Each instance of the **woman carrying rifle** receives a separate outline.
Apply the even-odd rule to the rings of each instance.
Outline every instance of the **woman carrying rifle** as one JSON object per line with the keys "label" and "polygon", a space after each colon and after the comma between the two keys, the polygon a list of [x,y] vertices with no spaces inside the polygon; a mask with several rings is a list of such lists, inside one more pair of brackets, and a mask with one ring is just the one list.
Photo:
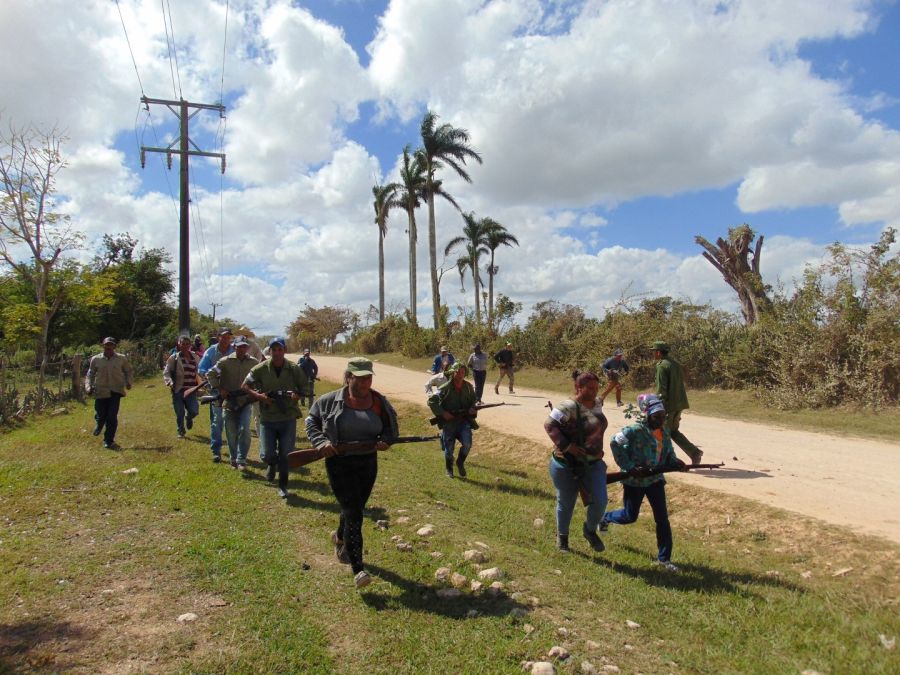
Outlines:
{"label": "woman carrying rifle", "polygon": [[587,505],[586,520],[582,529],[583,535],[595,552],[603,552],[604,546],[597,532],[607,505],[606,466],[603,460],[603,437],[608,424],[598,399],[599,379],[594,373],[579,373],[575,379],[575,398],[565,400],[553,407],[544,424],[545,430],[555,446],[549,462],[549,472],[557,492],[557,548],[564,553],[569,551],[569,527],[579,493]]}
{"label": "woman carrying rifle", "polygon": [[[399,433],[396,413],[385,397],[371,388],[373,375],[373,365],[370,360],[360,357],[349,360],[344,376],[345,387],[317,398],[306,419],[306,431],[311,444],[325,456],[325,463],[330,485],[341,508],[339,526],[331,535],[337,557],[340,562],[351,566],[355,585],[359,589],[371,584],[371,576],[364,570],[362,528],[363,512],[377,476],[377,451],[387,449]],[[339,447],[342,443],[375,441],[371,450],[341,455]]]}
{"label": "woman carrying rifle", "polygon": [[655,521],[658,550],[656,562],[668,570],[675,572],[679,570],[670,560],[673,546],[672,533],[668,517],[665,490],[665,479],[663,475],[649,475],[649,469],[662,466],[684,468],[685,464],[675,456],[669,431],[665,425],[667,415],[662,400],[654,394],[643,394],[638,397],[639,406],[645,417],[635,424],[627,426],[612,439],[611,447],[616,462],[623,471],[629,472],[633,476],[623,480],[623,508],[606,513],[600,528],[605,531],[610,523],[625,525],[637,520],[644,497],[649,501]]}

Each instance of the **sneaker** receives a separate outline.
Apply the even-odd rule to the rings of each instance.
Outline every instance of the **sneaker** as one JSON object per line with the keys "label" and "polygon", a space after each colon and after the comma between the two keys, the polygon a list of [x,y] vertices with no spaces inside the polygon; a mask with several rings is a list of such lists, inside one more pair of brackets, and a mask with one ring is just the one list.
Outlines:
{"label": "sneaker", "polygon": [[180,431],[177,433],[177,437],[181,440],[184,440],[186,437],[186,435],[184,431]]}
{"label": "sneaker", "polygon": [[238,468],[238,465],[236,460],[230,460],[230,464],[231,468],[236,469]]}
{"label": "sneaker", "polygon": [[668,560],[663,561],[661,560],[655,560],[654,564],[659,566],[670,572],[679,572],[680,568]]}
{"label": "sneaker", "polygon": [[117,450],[121,448],[120,447],[119,445],[113,441],[111,442],[105,442],[103,443],[103,447],[107,449]]}
{"label": "sneaker", "polygon": [[92,432],[93,437],[94,436],[99,436],[102,430],[102,426],[98,425],[96,425]]}
{"label": "sneaker", "polygon": [[567,553],[571,551],[570,550],[568,540],[568,535],[557,535],[557,548],[559,552]]}
{"label": "sneaker", "polygon": [[343,564],[350,564],[350,560],[344,542],[339,539],[337,530],[331,532],[331,539],[334,546],[334,551],[338,561]]}
{"label": "sneaker", "polygon": [[193,425],[193,417],[191,416],[187,416],[186,419],[186,426],[188,430],[192,429]]}
{"label": "sneaker", "polygon": [[458,470],[459,475],[462,479],[467,477],[467,473],[464,466],[465,458],[463,457],[459,457],[456,462],[456,466]]}
{"label": "sneaker", "polygon": [[586,525],[583,528],[583,535],[595,552],[602,552],[605,550],[605,546],[599,536],[594,532],[588,529]]}
{"label": "sneaker", "polygon": [[215,463],[221,463],[222,460],[220,455],[214,455],[212,458],[212,462]]}
{"label": "sneaker", "polygon": [[599,526],[599,531],[602,532],[608,532],[609,528],[609,521],[604,518],[603,518]]}
{"label": "sneaker", "polygon": [[238,463],[237,468],[239,471],[243,472],[247,470],[247,469],[246,465],[242,463]]}
{"label": "sneaker", "polygon": [[277,493],[280,498],[285,499],[289,496],[289,495],[288,491],[284,488],[278,488],[278,489]]}
{"label": "sneaker", "polygon": [[361,589],[371,584],[372,580],[371,576],[367,572],[363,570],[358,573],[354,576],[354,582],[357,589]]}
{"label": "sneaker", "polygon": [[275,465],[268,465],[266,476],[266,480],[270,483],[274,483],[276,473],[276,469]]}

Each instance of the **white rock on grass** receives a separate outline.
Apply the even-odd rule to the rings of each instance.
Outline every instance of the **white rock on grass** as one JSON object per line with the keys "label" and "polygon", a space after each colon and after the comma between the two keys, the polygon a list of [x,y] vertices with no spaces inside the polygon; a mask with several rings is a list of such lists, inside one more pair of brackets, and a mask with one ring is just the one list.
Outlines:
{"label": "white rock on grass", "polygon": [[635,629],[640,628],[640,624],[631,620],[626,620],[626,625],[628,628]]}
{"label": "white rock on grass", "polygon": [[557,645],[551,648],[548,652],[547,655],[549,658],[556,659],[561,661],[569,658],[570,654],[568,650],[561,646]]}
{"label": "white rock on grass", "polygon": [[391,541],[396,542],[401,542],[402,540],[402,535],[394,535],[391,537]]}
{"label": "white rock on grass", "polygon": [[450,578],[450,582],[453,587],[458,588],[462,588],[467,584],[468,580],[464,575],[457,573],[453,573]]}
{"label": "white rock on grass", "polygon": [[485,554],[481,551],[476,549],[467,550],[463,553],[463,557],[465,561],[475,563],[481,563],[485,562],[486,558]]}
{"label": "white rock on grass", "polygon": [[605,672],[616,673],[621,672],[619,667],[613,664],[606,664],[601,667],[601,670]]}
{"label": "white rock on grass", "polygon": [[543,661],[532,663],[530,671],[532,675],[555,675],[555,668],[552,663]]}
{"label": "white rock on grass", "polygon": [[376,528],[380,530],[384,530],[388,529],[389,525],[388,521],[386,520],[377,520],[376,523]]}
{"label": "white rock on grass", "polygon": [[399,524],[406,524],[410,522],[411,518],[407,516],[401,516],[396,519],[396,523]]}
{"label": "white rock on grass", "polygon": [[417,536],[427,537],[433,535],[435,531],[434,526],[430,524],[427,524],[416,531]]}
{"label": "white rock on grass", "polygon": [[437,590],[437,596],[442,599],[457,599],[462,597],[462,593],[459,589],[453,588],[445,588]]}
{"label": "white rock on grass", "polygon": [[136,474],[139,472],[138,468],[134,467],[130,468],[122,471],[121,473],[127,475]]}
{"label": "white rock on grass", "polygon": [[587,640],[585,643],[585,648],[591,651],[594,651],[599,649],[600,648],[600,644],[596,642],[591,640]]}
{"label": "white rock on grass", "polygon": [[533,522],[533,527],[536,529],[540,529],[544,527],[545,522],[543,519],[539,518],[535,518]]}
{"label": "white rock on grass", "polygon": [[474,545],[486,550],[490,548],[487,544],[486,544],[482,542],[476,541],[475,540]]}
{"label": "white rock on grass", "polygon": [[181,615],[177,617],[177,622],[183,623],[190,622],[194,621],[198,619],[198,615],[192,612],[188,612]]}
{"label": "white rock on grass", "polygon": [[476,580],[472,580],[470,586],[471,592],[476,593],[480,592],[483,588],[483,583]]}
{"label": "white rock on grass", "polygon": [[441,582],[445,582],[449,580],[451,573],[451,569],[447,567],[441,567],[436,570],[435,575],[435,579]]}
{"label": "white rock on grass", "polygon": [[435,559],[443,557],[443,553],[439,551],[433,551],[429,554]]}
{"label": "white rock on grass", "polygon": [[890,637],[884,634],[879,634],[879,640],[884,649],[889,650],[894,650],[896,643],[896,637]]}
{"label": "white rock on grass", "polygon": [[535,631],[535,627],[532,625],[527,623],[523,625],[523,629],[526,635],[529,635]]}
{"label": "white rock on grass", "polygon": [[496,597],[502,594],[504,590],[504,583],[497,581],[491,583],[486,592],[493,597]]}
{"label": "white rock on grass", "polygon": [[413,551],[413,546],[409,543],[400,541],[396,545],[397,550],[404,552],[409,552]]}
{"label": "white rock on grass", "polygon": [[484,580],[498,580],[503,578],[503,573],[501,569],[496,567],[492,567],[487,569],[481,570],[478,574],[479,579]]}
{"label": "white rock on grass", "polygon": [[595,675],[598,671],[590,662],[586,661],[582,661],[580,666],[582,674],[589,675]]}

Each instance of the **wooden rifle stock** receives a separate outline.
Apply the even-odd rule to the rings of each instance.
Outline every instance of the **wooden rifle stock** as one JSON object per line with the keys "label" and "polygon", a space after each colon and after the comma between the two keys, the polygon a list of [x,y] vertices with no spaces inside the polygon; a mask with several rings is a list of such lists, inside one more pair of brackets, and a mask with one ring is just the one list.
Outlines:
{"label": "wooden rifle stock", "polygon": [[195,386],[184,390],[182,394],[183,398],[186,398],[198,391],[200,389],[208,386],[208,381],[204,380],[199,383]]}
{"label": "wooden rifle stock", "polygon": [[[325,458],[320,449],[311,448],[298,450],[288,453],[288,465],[290,469],[295,469]],[[349,442],[335,446],[339,455],[347,455],[358,454],[371,451],[381,439],[376,440]],[[415,436],[399,437],[393,440],[391,445],[424,442],[438,440],[441,436],[436,435],[432,436]]]}
{"label": "wooden rifle stock", "polygon": [[[467,410],[462,410],[458,411],[449,411],[454,417],[454,421],[460,421],[469,419],[470,417]],[[483,409],[497,407],[505,405],[505,401],[498,403],[484,404],[475,406],[476,412]],[[432,425],[436,425],[443,421],[452,421],[450,420],[443,420],[442,417],[437,416],[429,419],[429,423]]]}

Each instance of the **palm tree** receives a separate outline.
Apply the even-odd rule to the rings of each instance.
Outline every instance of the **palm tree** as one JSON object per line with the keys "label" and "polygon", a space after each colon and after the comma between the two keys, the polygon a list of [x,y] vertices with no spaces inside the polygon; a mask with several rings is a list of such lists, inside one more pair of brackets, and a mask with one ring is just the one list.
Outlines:
{"label": "palm tree", "polygon": [[469,146],[469,133],[464,129],[456,128],[449,124],[437,125],[438,116],[431,111],[427,111],[421,124],[421,130],[426,177],[425,196],[427,200],[429,213],[429,246],[434,328],[439,329],[439,294],[436,253],[436,233],[434,199],[436,193],[436,172],[446,165],[453,169],[464,180],[471,183],[471,178],[463,167],[469,158],[482,163],[480,155]]}
{"label": "palm tree", "polygon": [[489,279],[488,312],[488,325],[492,331],[494,327],[494,307],[493,303],[494,293],[494,279],[500,268],[494,264],[496,249],[503,245],[510,246],[519,244],[518,240],[504,226],[490,218],[485,218],[481,220],[485,230],[485,243],[490,253],[490,263],[486,269]]}
{"label": "palm tree", "polygon": [[403,165],[400,170],[400,187],[402,191],[397,197],[398,204],[408,213],[409,267],[410,317],[413,324],[417,324],[416,313],[416,251],[417,233],[415,217],[415,210],[421,203],[420,199],[424,196],[425,184],[425,168],[421,162],[418,154],[411,154],[409,144],[403,148]]}
{"label": "palm tree", "polygon": [[448,256],[453,249],[459,246],[464,247],[465,255],[456,261],[462,281],[463,270],[468,266],[473,278],[475,302],[476,323],[481,324],[480,300],[479,296],[481,283],[479,269],[480,255],[486,255],[489,251],[486,245],[486,232],[483,220],[476,219],[474,213],[463,213],[465,223],[462,236],[455,237],[445,246],[445,256]]}
{"label": "palm tree", "polygon": [[384,248],[383,242],[387,232],[387,222],[389,211],[393,208],[403,207],[396,197],[397,193],[401,186],[396,183],[390,183],[386,185],[374,185],[372,189],[374,200],[373,205],[375,213],[374,221],[379,231],[378,249],[379,261],[379,321],[384,321],[385,313]]}

